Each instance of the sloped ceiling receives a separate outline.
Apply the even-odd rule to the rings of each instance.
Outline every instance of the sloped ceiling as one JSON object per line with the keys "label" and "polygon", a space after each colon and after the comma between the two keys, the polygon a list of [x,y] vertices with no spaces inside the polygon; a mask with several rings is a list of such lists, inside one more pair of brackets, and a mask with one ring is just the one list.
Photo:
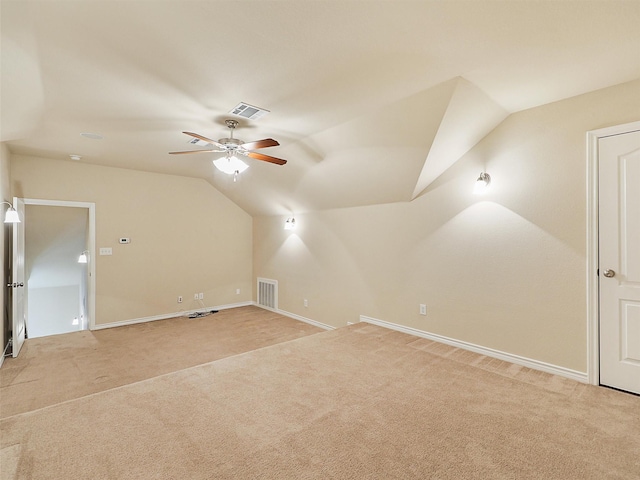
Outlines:
{"label": "sloped ceiling", "polygon": [[[204,178],[253,216],[411,200],[510,113],[639,78],[640,68],[640,2],[620,1],[569,2],[551,1],[279,1],[22,1],[1,1],[2,43],[2,139],[13,153],[69,161],[69,154],[79,154],[85,163]],[[170,156],[169,151],[193,149],[183,131],[193,131],[214,139],[228,136],[224,121],[237,103],[246,102],[271,111],[258,121],[242,120],[235,137],[248,141],[272,137],[282,145],[260,151],[290,160],[284,167],[253,161],[237,182],[212,167],[213,154]],[[82,131],[103,134],[102,141],[83,138]]]}

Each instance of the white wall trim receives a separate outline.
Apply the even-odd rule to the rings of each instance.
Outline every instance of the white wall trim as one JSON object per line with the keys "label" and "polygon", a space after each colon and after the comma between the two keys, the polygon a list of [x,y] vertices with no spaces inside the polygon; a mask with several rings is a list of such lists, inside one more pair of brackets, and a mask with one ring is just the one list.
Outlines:
{"label": "white wall trim", "polygon": [[584,383],[588,383],[587,373],[585,373],[520,356],[481,346],[413,328],[361,315],[359,321],[368,323],[420,337],[478,353],[487,356],[548,373],[560,376]]}
{"label": "white wall trim", "polygon": [[[88,227],[89,231],[88,242],[88,248],[91,259],[95,259],[96,229],[96,207],[94,202],[82,202],[25,198],[23,198],[24,204],[28,205],[51,206],[81,208],[87,208],[89,215]],[[96,275],[95,260],[88,263],[89,272],[88,295],[87,304],[89,319],[88,326],[89,330],[93,329],[95,325],[96,315]]]}
{"label": "white wall trim", "polygon": [[145,317],[131,319],[115,322],[94,325],[89,330],[98,330],[136,324],[185,316],[198,312],[204,312],[212,310],[222,310],[250,306],[254,306],[286,316],[302,322],[307,323],[326,330],[333,330],[335,327],[286,311],[278,309],[274,309],[260,305],[256,302],[252,301],[243,302],[212,307],[205,307],[193,310],[176,312]]}
{"label": "white wall trim", "polygon": [[298,315],[293,313],[278,309],[274,309],[261,305],[256,302],[252,303],[258,307],[276,313],[289,317],[302,322],[307,323],[326,330],[332,330],[336,328],[332,326]]}
{"label": "white wall trim", "polygon": [[282,310],[278,310],[278,313],[285,316],[307,323],[326,330],[331,330],[335,329],[335,327],[304,317],[293,313]]}
{"label": "white wall trim", "polygon": [[183,316],[188,317],[188,315],[198,312],[207,312],[213,310],[223,310],[253,305],[253,302],[249,301],[250,302],[242,302],[211,307],[205,307],[192,310],[157,315],[126,320],[115,322],[94,325],[90,330],[98,330],[142,323],[179,317]]}
{"label": "white wall trim", "polygon": [[587,199],[587,229],[586,233],[587,249],[586,281],[587,291],[587,374],[589,384],[599,385],[600,370],[599,365],[599,318],[598,279],[597,272],[599,264],[598,253],[598,178],[599,164],[598,153],[599,139],[602,138],[640,130],[640,121],[599,129],[587,132],[586,138],[587,144],[587,183],[586,187]]}

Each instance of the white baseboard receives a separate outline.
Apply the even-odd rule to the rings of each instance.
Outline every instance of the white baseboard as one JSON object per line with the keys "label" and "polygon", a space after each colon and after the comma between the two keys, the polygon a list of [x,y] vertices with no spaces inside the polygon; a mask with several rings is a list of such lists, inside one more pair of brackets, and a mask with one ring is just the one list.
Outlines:
{"label": "white baseboard", "polygon": [[7,341],[6,345],[0,357],[0,369],[4,363],[5,359],[7,355],[7,351],[8,351],[10,345],[10,341]]}
{"label": "white baseboard", "polygon": [[481,346],[413,328],[361,315],[360,321],[383,327],[442,343],[459,348],[471,351],[490,357],[498,359],[537,370],[571,379],[583,383],[589,383],[588,374],[584,372],[581,372],[532,359]]}
{"label": "white baseboard", "polygon": [[274,309],[261,305],[254,301],[253,305],[282,315],[313,325],[326,330],[332,330],[336,328],[332,326],[307,318],[293,313],[278,309]]}
{"label": "white baseboard", "polygon": [[161,320],[183,316],[187,316],[197,312],[205,312],[213,310],[222,310],[246,306],[250,306],[254,304],[251,300],[247,302],[242,302],[211,307],[204,307],[192,310],[164,314],[121,321],[102,324],[97,324],[92,327],[91,330],[97,330],[111,328],[148,322],[152,321]]}

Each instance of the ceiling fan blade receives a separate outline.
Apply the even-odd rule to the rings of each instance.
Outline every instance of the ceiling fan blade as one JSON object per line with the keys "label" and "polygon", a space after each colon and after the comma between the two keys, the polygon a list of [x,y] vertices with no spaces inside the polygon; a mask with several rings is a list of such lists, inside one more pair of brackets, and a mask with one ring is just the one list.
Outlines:
{"label": "ceiling fan blade", "polygon": [[218,152],[221,150],[213,149],[207,149],[205,150],[201,150],[183,151],[173,152],[169,152],[169,154],[184,154],[203,153]]}
{"label": "ceiling fan blade", "polygon": [[259,149],[262,148],[276,146],[281,145],[276,140],[270,138],[257,141],[245,143],[242,144],[242,148],[249,150]]}
{"label": "ceiling fan blade", "polygon": [[279,165],[283,165],[287,163],[287,161],[285,160],[255,152],[247,152],[246,155],[251,158],[259,160],[265,161]]}
{"label": "ceiling fan blade", "polygon": [[222,145],[216,141],[203,136],[195,133],[189,132],[184,131],[183,133],[206,142],[217,146],[223,148],[223,145]]}

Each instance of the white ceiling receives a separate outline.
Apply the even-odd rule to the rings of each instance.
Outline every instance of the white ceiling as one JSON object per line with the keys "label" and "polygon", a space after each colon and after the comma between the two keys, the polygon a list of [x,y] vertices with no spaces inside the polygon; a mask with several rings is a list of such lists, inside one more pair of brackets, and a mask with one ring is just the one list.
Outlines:
{"label": "white ceiling", "polygon": [[[411,200],[510,113],[640,78],[640,1],[392,1],[221,0],[217,1],[1,1],[2,41],[2,138],[12,152],[69,161],[69,154],[80,154],[85,163],[204,178],[252,215],[273,214]],[[242,119],[236,137],[249,141],[272,137],[282,145],[259,151],[290,161],[282,167],[253,160],[237,182],[212,167],[213,154],[170,156],[169,151],[194,149],[182,131],[193,131],[214,139],[228,136],[224,121],[240,101],[270,110],[270,114],[254,122]],[[83,138],[82,131],[103,134],[102,141]]]}

